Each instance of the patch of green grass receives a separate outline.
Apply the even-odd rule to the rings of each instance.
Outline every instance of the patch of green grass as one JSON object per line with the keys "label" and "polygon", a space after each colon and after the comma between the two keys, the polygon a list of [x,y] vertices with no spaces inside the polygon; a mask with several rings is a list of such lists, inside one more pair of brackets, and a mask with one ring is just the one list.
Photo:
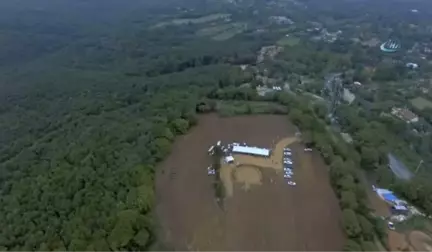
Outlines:
{"label": "patch of green grass", "polygon": [[418,109],[422,110],[426,108],[432,108],[432,102],[426,99],[421,97],[418,97],[411,100],[411,104]]}
{"label": "patch of green grass", "polygon": [[188,18],[174,19],[169,21],[163,22],[157,24],[152,28],[160,28],[169,25],[175,25],[194,24],[200,24],[218,20],[219,19],[226,18],[230,17],[230,14],[226,14],[218,13],[217,14],[213,14],[196,18]]}
{"label": "patch of green grass", "polygon": [[204,28],[197,31],[196,34],[198,36],[214,36],[218,34],[221,34],[228,31],[232,29],[238,29],[243,27],[247,25],[244,23],[230,23],[228,24],[224,24],[207,27]]}
{"label": "patch of green grass", "polygon": [[208,27],[201,29],[196,32],[196,35],[201,36],[210,36],[215,34],[220,33],[226,30],[231,28],[232,26],[232,24],[224,24],[222,25],[218,25],[210,27]]}
{"label": "patch of green grass", "polygon": [[432,233],[432,224],[430,220],[425,217],[419,216],[413,216],[413,217],[403,222],[399,223],[396,224],[396,229],[399,231],[404,231],[402,232],[415,230],[422,231],[428,233]]}
{"label": "patch of green grass", "polygon": [[221,41],[229,39],[238,34],[243,32],[247,27],[248,26],[244,23],[237,23],[230,28],[212,37],[212,39],[217,41]]}
{"label": "patch of green grass", "polygon": [[277,44],[280,46],[288,46],[290,47],[295,46],[299,44],[301,40],[299,38],[292,36],[288,36],[290,37],[284,37],[277,41]]}

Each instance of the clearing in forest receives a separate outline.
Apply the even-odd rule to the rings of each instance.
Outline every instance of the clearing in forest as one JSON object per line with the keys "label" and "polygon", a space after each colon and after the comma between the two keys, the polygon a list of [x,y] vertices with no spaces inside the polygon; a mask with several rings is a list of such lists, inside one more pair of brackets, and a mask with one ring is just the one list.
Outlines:
{"label": "clearing in forest", "polygon": [[215,14],[211,14],[209,15],[196,18],[186,18],[174,19],[169,21],[161,22],[153,26],[153,28],[159,28],[170,25],[175,25],[196,24],[200,24],[215,21],[220,19],[224,19],[228,18],[232,15],[230,14],[217,13]]}
{"label": "clearing in forest", "polygon": [[239,24],[237,24],[237,25],[230,28],[221,32],[218,34],[212,37],[213,40],[218,41],[222,41],[227,40],[233,37],[238,34],[242,33],[243,32],[247,29],[247,24],[243,23]]}
{"label": "clearing in forest", "polygon": [[[340,226],[340,211],[337,200],[329,183],[328,170],[318,153],[307,153],[303,151],[304,146],[297,142],[292,143],[294,167],[294,179],[298,185],[294,187],[287,185],[282,175],[275,169],[256,167],[250,158],[241,159],[245,164],[229,174],[234,197],[226,197],[222,208],[216,203],[213,185],[214,178],[207,174],[207,168],[211,163],[211,158],[207,153],[208,148],[220,139],[222,143],[245,142],[252,146],[271,148],[277,143],[283,145],[293,140],[279,141],[295,135],[295,127],[288,122],[286,116],[266,115],[243,116],[224,118],[212,114],[200,117],[199,122],[188,134],[178,138],[174,144],[171,155],[159,166],[156,182],[157,210],[161,226],[161,239],[174,250],[318,250],[341,250],[344,242],[344,236]],[[276,146],[273,155],[278,155]]]}
{"label": "clearing in forest", "polygon": [[277,41],[277,45],[282,46],[286,46],[290,47],[298,45],[301,41],[299,38],[292,36],[288,36],[290,37],[284,37]]}
{"label": "clearing in forest", "polygon": [[418,97],[411,100],[411,104],[418,109],[422,110],[428,108],[432,108],[432,102],[426,99],[421,97]]}
{"label": "clearing in forest", "polygon": [[221,24],[203,28],[197,31],[196,34],[198,36],[214,36],[221,33],[228,31],[231,29],[241,28],[246,26],[246,23],[238,22],[235,23]]}
{"label": "clearing in forest", "polygon": [[283,160],[283,148],[294,143],[297,139],[294,137],[288,137],[282,139],[277,142],[273,149],[270,157],[265,158],[247,155],[235,154],[233,155],[235,162],[231,164],[222,163],[221,170],[221,179],[224,184],[226,196],[230,197],[233,196],[233,187],[235,182],[244,183],[245,185],[244,189],[249,189],[251,185],[261,185],[262,175],[261,169],[271,169],[275,172],[282,173],[283,169],[282,158]]}

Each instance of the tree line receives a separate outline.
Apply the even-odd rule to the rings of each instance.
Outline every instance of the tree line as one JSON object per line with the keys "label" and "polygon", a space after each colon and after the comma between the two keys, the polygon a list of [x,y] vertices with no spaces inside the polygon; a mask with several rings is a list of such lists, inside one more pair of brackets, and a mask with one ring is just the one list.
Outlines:
{"label": "tree line", "polygon": [[[376,239],[379,239],[386,244],[386,227],[384,222],[371,214],[372,210],[368,207],[369,203],[365,183],[361,176],[360,169],[364,162],[368,159],[354,148],[345,143],[340,137],[336,137],[327,127],[329,123],[327,108],[322,104],[317,103],[313,104],[306,98],[300,95],[295,96],[287,93],[274,93],[270,95],[262,97],[257,95],[248,95],[251,91],[244,88],[239,88],[231,87],[229,88],[213,90],[208,94],[209,97],[226,100],[238,99],[243,100],[263,100],[277,102],[287,107],[288,111],[288,117],[295,125],[299,127],[302,133],[302,140],[306,145],[315,147],[321,154],[325,162],[330,168],[330,177],[332,186],[338,198],[342,213],[341,224],[347,238],[344,250],[351,251],[371,251],[376,250]],[[211,103],[207,106],[211,107]]]}

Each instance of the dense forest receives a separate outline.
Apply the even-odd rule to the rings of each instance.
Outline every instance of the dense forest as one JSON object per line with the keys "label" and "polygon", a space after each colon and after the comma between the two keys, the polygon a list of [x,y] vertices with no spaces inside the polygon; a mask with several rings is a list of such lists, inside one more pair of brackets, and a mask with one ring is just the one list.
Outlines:
{"label": "dense forest", "polygon": [[[154,178],[157,164],[168,155],[175,137],[185,133],[197,123],[197,113],[214,112],[214,100],[272,102],[271,113],[285,114],[302,130],[304,142],[317,148],[330,168],[331,181],[343,211],[343,227],[348,238],[345,250],[373,250],[375,238],[385,239],[382,223],[371,215],[365,200],[363,173],[372,173],[379,184],[390,187],[426,212],[432,214],[430,175],[426,169],[410,183],[396,180],[386,167],[388,152],[396,153],[411,167],[421,159],[431,162],[432,139],[426,128],[406,125],[380,114],[393,106],[401,104],[418,93],[399,92],[405,81],[430,75],[432,66],[426,65],[416,72],[407,70],[401,62],[402,53],[386,58],[375,49],[344,38],[331,44],[312,42],[304,31],[309,19],[340,26],[346,37],[352,32],[347,28],[361,24],[356,31],[367,39],[371,32],[378,32],[381,40],[396,35],[410,47],[417,39],[431,40],[430,31],[402,32],[410,21],[428,26],[430,10],[422,0],[408,2],[399,0],[394,12],[388,13],[388,5],[383,2],[330,0],[332,4],[315,0],[272,2],[256,0],[230,1],[198,0],[176,1],[172,0],[156,1],[133,0],[125,1],[44,0],[34,1],[0,1],[0,133],[0,218],[2,222],[0,250],[92,250],[115,251],[160,249],[157,239],[157,223],[153,215],[155,197]],[[334,71],[340,72],[347,88],[354,80],[372,84],[363,90],[358,90],[356,102],[350,106],[340,105],[336,112],[340,130],[350,133],[354,140],[352,146],[343,142],[332,131],[326,106],[306,98],[303,91],[319,95],[325,76]],[[296,32],[303,42],[282,51],[276,58],[256,66],[256,56],[261,47],[273,44],[288,32]],[[253,88],[260,83],[257,76],[264,73],[280,83],[289,82],[292,92],[260,97]],[[295,29],[267,23],[269,15],[284,15],[287,10],[298,25]],[[415,16],[404,12],[412,2],[424,7],[424,14]],[[202,34],[228,27],[228,32],[210,39]],[[431,110],[415,111],[428,122],[432,122]],[[256,67],[257,72],[240,70],[243,63]],[[253,113],[253,108],[245,102],[245,113]],[[286,10],[279,6],[289,3],[293,5]],[[399,22],[402,16],[408,22]]]}
{"label": "dense forest", "polygon": [[1,33],[0,70],[2,74],[0,110],[1,121],[0,126],[0,219],[4,220],[0,234],[0,249],[5,250],[140,250],[154,248],[156,238],[154,218],[152,214],[154,203],[153,182],[156,164],[166,156],[176,135],[183,134],[196,123],[196,107],[201,97],[209,88],[240,84],[250,78],[231,64],[250,60],[262,41],[249,42],[249,38],[204,45],[199,38],[192,39],[192,30],[169,28],[154,30],[145,28],[175,10],[168,0],[158,4],[145,1],[130,1],[126,3],[115,1],[94,2],[80,1],[45,1],[36,3],[2,2],[0,26]]}

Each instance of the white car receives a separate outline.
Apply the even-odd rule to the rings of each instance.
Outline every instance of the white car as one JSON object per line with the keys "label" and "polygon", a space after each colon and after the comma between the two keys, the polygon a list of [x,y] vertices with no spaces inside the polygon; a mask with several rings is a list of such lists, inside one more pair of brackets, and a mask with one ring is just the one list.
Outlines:
{"label": "white car", "polygon": [[305,148],[304,151],[307,152],[311,152],[313,150],[310,148]]}
{"label": "white car", "polygon": [[291,175],[286,174],[285,173],[284,178],[291,178]]}
{"label": "white car", "polygon": [[393,222],[388,222],[388,228],[391,230],[395,230],[395,227]]}
{"label": "white car", "polygon": [[291,166],[292,162],[293,161],[288,161],[284,160],[284,164],[290,164]]}
{"label": "white car", "polygon": [[284,151],[291,151],[291,149],[289,148],[284,148]]}
{"label": "white car", "polygon": [[288,181],[287,183],[288,185],[295,186],[296,184],[296,183],[292,181]]}

